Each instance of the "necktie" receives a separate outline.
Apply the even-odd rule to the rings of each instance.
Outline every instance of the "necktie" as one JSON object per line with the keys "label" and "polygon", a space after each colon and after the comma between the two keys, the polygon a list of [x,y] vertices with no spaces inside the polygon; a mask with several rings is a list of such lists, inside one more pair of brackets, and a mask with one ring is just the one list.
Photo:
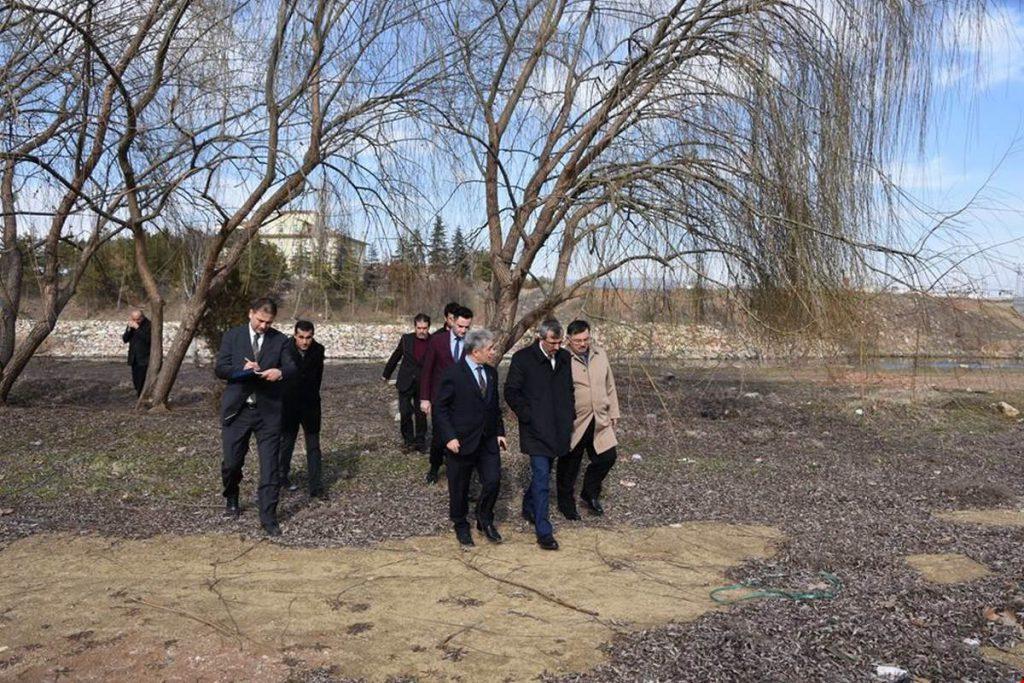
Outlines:
{"label": "necktie", "polygon": [[480,389],[482,395],[486,395],[486,381],[485,377],[484,368],[478,365],[476,369],[478,376],[478,382]]}
{"label": "necktie", "polygon": [[258,362],[261,346],[261,333],[255,333],[253,339],[252,345],[253,355],[253,360]]}
{"label": "necktie", "polygon": [[455,343],[453,355],[453,359],[457,362],[461,357],[461,347],[462,339],[458,337],[455,338]]}

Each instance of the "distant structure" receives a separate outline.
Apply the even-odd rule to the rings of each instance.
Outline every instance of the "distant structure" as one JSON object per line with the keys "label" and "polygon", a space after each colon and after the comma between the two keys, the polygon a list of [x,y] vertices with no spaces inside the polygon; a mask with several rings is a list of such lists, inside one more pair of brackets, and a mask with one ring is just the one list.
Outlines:
{"label": "distant structure", "polygon": [[1018,265],[1017,270],[1017,275],[1013,301],[1013,307],[1020,315],[1024,315],[1024,265]]}
{"label": "distant structure", "polygon": [[318,211],[297,210],[283,212],[260,228],[259,236],[261,240],[278,248],[287,259],[291,268],[297,272],[306,270],[309,263],[319,258],[337,273],[350,268],[361,274],[368,243],[350,237],[340,230],[327,225],[322,215]]}

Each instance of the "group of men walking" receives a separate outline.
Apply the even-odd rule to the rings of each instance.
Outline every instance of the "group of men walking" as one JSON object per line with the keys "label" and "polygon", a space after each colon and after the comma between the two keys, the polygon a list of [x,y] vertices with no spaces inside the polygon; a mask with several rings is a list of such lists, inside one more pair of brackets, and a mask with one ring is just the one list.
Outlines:
{"label": "group of men walking", "polygon": [[[445,325],[428,336],[430,320],[424,313],[414,317],[414,332],[404,335],[386,364],[382,379],[389,380],[398,365],[397,385],[402,436],[406,449],[426,450],[426,416],[431,416],[432,433],[427,483],[435,483],[444,464],[449,490],[449,512],[458,541],[466,547],[474,544],[468,517],[469,484],[474,471],[481,485],[475,508],[476,527],[492,543],[503,540],[494,523],[494,508],[500,489],[501,468],[500,451],[507,449],[504,422],[500,408],[494,334],[487,330],[471,330],[473,312],[453,302],[445,308]],[[530,458],[531,479],[522,497],[522,516],[534,526],[539,547],[550,550],[559,549],[549,515],[551,471],[555,470],[557,508],[569,520],[579,520],[575,489],[584,452],[589,458],[579,499],[597,516],[605,512],[600,498],[603,482],[616,460],[615,426],[620,414],[613,374],[603,350],[592,344],[587,321],[574,320],[565,331],[555,318],[539,324],[536,341],[513,354],[502,396],[518,420],[520,450]]]}
{"label": "group of men walking", "polygon": [[[444,308],[444,326],[430,334],[430,317],[421,313],[413,319],[414,331],[404,334],[384,367],[383,380],[390,380],[396,369],[401,431],[405,450],[430,451],[426,483],[436,483],[443,465],[449,489],[449,515],[460,545],[474,545],[469,518],[469,489],[474,471],[480,484],[474,512],[477,530],[493,543],[503,541],[493,516],[501,481],[501,450],[508,450],[499,393],[494,334],[487,329],[472,329],[473,311],[452,302]],[[552,551],[558,548],[549,514],[550,481],[554,469],[557,507],[568,520],[581,519],[576,503],[576,485],[585,452],[589,458],[579,499],[595,514],[602,515],[601,485],[617,459],[615,430],[619,409],[614,378],[604,351],[591,343],[589,324],[582,320],[573,321],[565,331],[556,319],[541,321],[535,342],[513,354],[502,396],[518,420],[520,450],[530,458],[531,479],[522,496],[522,516],[534,525],[539,546]],[[324,347],[314,339],[314,324],[305,320],[296,321],[291,338],[272,328],[278,305],[269,297],[252,302],[246,323],[226,331],[216,357],[215,375],[226,383],[221,399],[222,479],[226,517],[240,515],[239,486],[250,442],[255,436],[259,461],[258,505],[262,528],[271,536],[280,535],[277,508],[281,489],[297,490],[290,477],[292,456],[300,426],[305,438],[309,494],[315,497],[324,495],[321,470],[321,389],[325,356]],[[137,394],[144,388],[151,325],[140,310],[132,312],[122,340],[129,345],[129,361]],[[426,440],[428,415],[433,426],[429,448]]]}

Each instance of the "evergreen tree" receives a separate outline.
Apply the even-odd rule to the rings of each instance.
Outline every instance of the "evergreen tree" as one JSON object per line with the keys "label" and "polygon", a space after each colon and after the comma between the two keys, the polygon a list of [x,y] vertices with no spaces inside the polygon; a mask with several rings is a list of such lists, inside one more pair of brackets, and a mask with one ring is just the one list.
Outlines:
{"label": "evergreen tree", "polygon": [[421,232],[418,227],[413,233],[410,240],[414,265],[422,266],[426,264],[426,258],[427,248]]}
{"label": "evergreen tree", "polygon": [[380,258],[379,253],[376,242],[370,243],[370,245],[367,257],[367,264],[376,264],[380,262]]}
{"label": "evergreen tree", "polygon": [[404,233],[400,233],[398,239],[396,260],[400,263],[410,265],[414,263],[414,250],[411,245],[409,239]]}
{"label": "evergreen tree", "polygon": [[447,267],[449,262],[449,257],[443,221],[439,215],[435,219],[431,234],[429,248],[429,263],[432,268],[440,271]]}
{"label": "evergreen tree", "polygon": [[460,228],[457,227],[453,236],[450,255],[451,260],[451,264],[456,274],[461,278],[465,279],[470,276],[470,255],[467,242]]}

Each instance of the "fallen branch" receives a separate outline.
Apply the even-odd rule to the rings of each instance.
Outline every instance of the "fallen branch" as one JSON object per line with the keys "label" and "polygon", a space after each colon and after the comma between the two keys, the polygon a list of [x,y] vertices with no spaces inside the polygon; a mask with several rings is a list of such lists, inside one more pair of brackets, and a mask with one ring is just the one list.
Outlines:
{"label": "fallen branch", "polygon": [[490,579],[531,592],[550,602],[571,610],[594,617],[600,617],[599,613],[585,608],[579,607],[531,586],[497,576],[485,571],[463,559],[462,562],[466,567]]}

